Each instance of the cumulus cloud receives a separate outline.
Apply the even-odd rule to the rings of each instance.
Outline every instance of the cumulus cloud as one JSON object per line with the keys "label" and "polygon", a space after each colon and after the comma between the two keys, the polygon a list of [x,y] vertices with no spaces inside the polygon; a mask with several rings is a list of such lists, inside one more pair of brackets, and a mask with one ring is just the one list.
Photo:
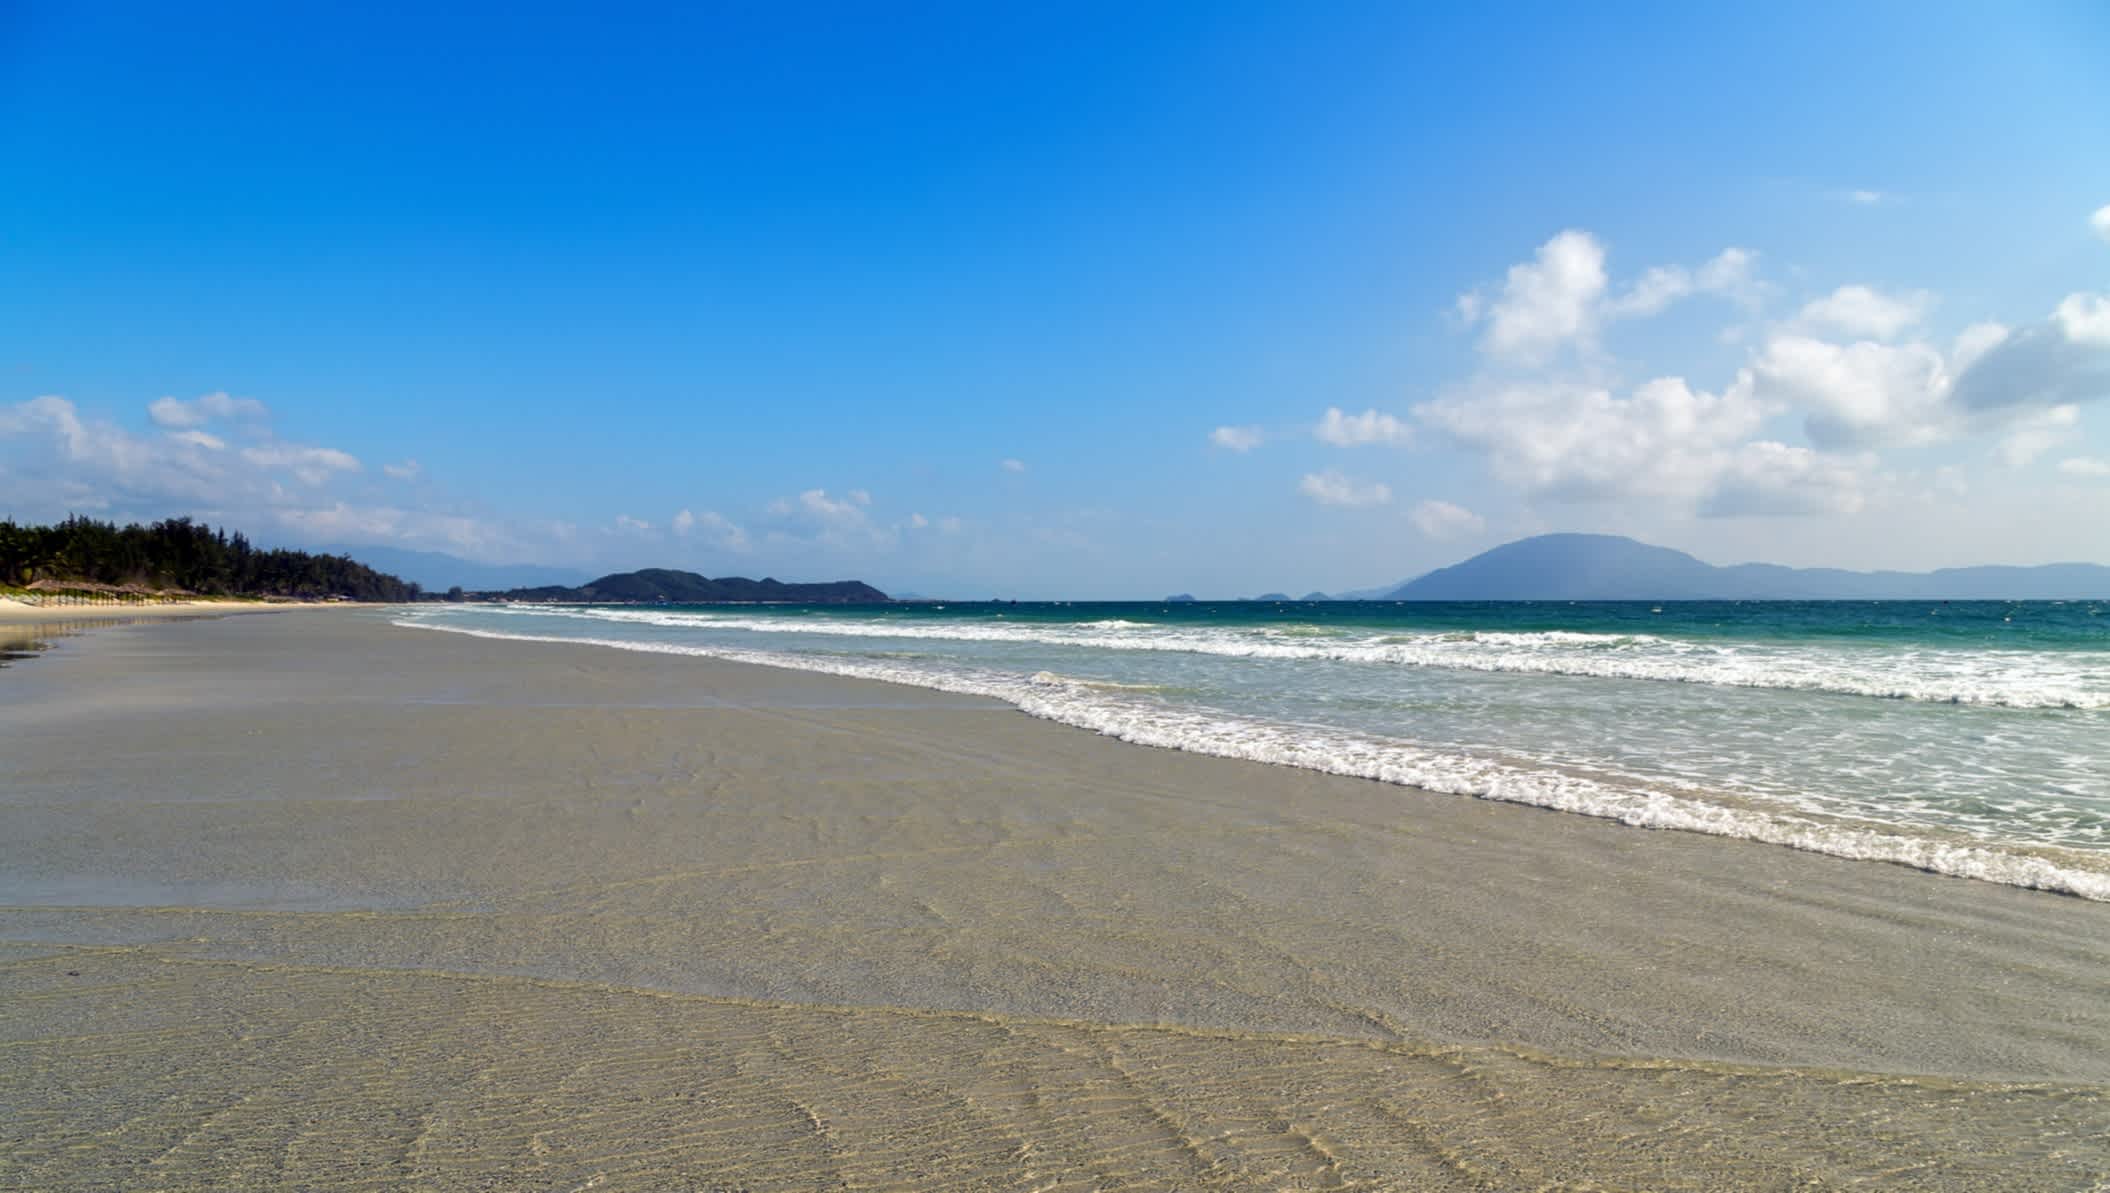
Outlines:
{"label": "cumulus cloud", "polygon": [[423,473],[422,465],[416,459],[407,459],[398,463],[383,465],[382,470],[385,475],[395,480],[410,481],[418,479]]}
{"label": "cumulus cloud", "polygon": [[1564,346],[1592,350],[1601,327],[1610,321],[1656,315],[1676,301],[1699,294],[1725,295],[1748,305],[1756,301],[1760,290],[1754,276],[1755,253],[1732,246],[1696,269],[1676,265],[1651,267],[1622,292],[1611,291],[1604,246],[1590,233],[1570,228],[1541,245],[1532,261],[1511,266],[1493,299],[1475,291],[1460,296],[1455,308],[1466,323],[1488,322],[1479,345],[1488,357],[1515,365],[1539,365]]}
{"label": "cumulus cloud", "polygon": [[2076,293],[2066,297],[2054,311],[2053,322],[2070,342],[2093,347],[2110,347],[2110,298],[2100,294]]}
{"label": "cumulus cloud", "polygon": [[614,521],[615,527],[618,532],[628,534],[643,534],[649,532],[653,529],[652,524],[647,521],[636,518],[627,514],[619,514]]}
{"label": "cumulus cloud", "polygon": [[1299,484],[1299,492],[1322,505],[1357,507],[1384,504],[1390,502],[1392,494],[1388,486],[1380,482],[1362,482],[1354,480],[1333,469],[1303,476]]}
{"label": "cumulus cloud", "polygon": [[1471,511],[1448,501],[1430,499],[1419,502],[1409,514],[1410,519],[1425,537],[1441,541],[1481,532],[1485,527],[1484,519]]}
{"label": "cumulus cloud", "polygon": [[169,428],[189,428],[201,426],[214,419],[260,419],[268,416],[268,409],[263,403],[254,399],[233,397],[224,392],[214,392],[186,401],[170,397],[161,397],[148,406],[150,416],[157,425]]}
{"label": "cumulus cloud", "polygon": [[1857,447],[1883,442],[1924,443],[1947,433],[1946,401],[1952,379],[1942,352],[1922,342],[1892,345],[1868,341],[1842,344],[1796,333],[1771,337],[1744,373],[1760,400],[1806,411],[1805,429],[1814,443],[1825,448]]}
{"label": "cumulus cloud", "polygon": [[2072,307],[2070,298],[2060,308],[2069,318],[2061,319],[2058,311],[2050,321],[2017,330],[1978,353],[1956,379],[1951,397],[1959,409],[1978,416],[2029,406],[2051,406],[2110,397],[2110,340],[2095,341],[2084,309]]}
{"label": "cumulus cloud", "polygon": [[773,501],[764,509],[769,537],[784,542],[817,542],[841,547],[856,546],[862,547],[885,546],[897,540],[894,528],[875,525],[866,511],[871,496],[858,490],[834,498],[827,490],[816,488]]}
{"label": "cumulus cloud", "polygon": [[[1481,347],[1492,355],[1538,361],[1561,344],[1586,338],[1593,330],[1595,305],[1606,289],[1605,252],[1596,239],[1585,232],[1571,229],[1561,232],[1541,246],[1533,261],[1510,267],[1498,298],[1487,305],[1488,326]],[[1468,317],[1478,318],[1481,303],[1476,299],[1459,307]]]}
{"label": "cumulus cloud", "polygon": [[2110,477],[2110,460],[2088,457],[2069,457],[2058,463],[2058,471],[2069,475],[2089,477]]}
{"label": "cumulus cloud", "polygon": [[724,549],[744,551],[750,543],[744,529],[719,513],[708,510],[698,513],[684,507],[670,521],[670,527],[677,536],[698,538]]}
{"label": "cumulus cloud", "polygon": [[2090,219],[2090,226],[2097,236],[2106,241],[2110,241],[2110,203],[2094,211]]}
{"label": "cumulus cloud", "polygon": [[1871,189],[1851,189],[1839,193],[1838,197],[1844,201],[1859,205],[1869,206],[1883,204],[1888,198],[1883,192]]}
{"label": "cumulus cloud", "polygon": [[1887,341],[1920,321],[1931,304],[1932,296],[1923,291],[1888,295],[1867,285],[1843,285],[1830,294],[1805,305],[1797,320],[1803,328]]}
{"label": "cumulus cloud", "polygon": [[1314,436],[1322,442],[1339,447],[1349,447],[1377,444],[1395,445],[1407,442],[1412,434],[1411,427],[1393,415],[1371,409],[1356,415],[1348,415],[1338,408],[1330,407],[1314,429]]}
{"label": "cumulus cloud", "polygon": [[1212,446],[1239,453],[1248,452],[1261,445],[1264,440],[1264,435],[1261,429],[1255,426],[1227,426],[1216,427],[1209,436]]}
{"label": "cumulus cloud", "polygon": [[1531,495],[1576,501],[1641,500],[1670,503],[1716,513],[1768,513],[1856,507],[1862,500],[1853,463],[1824,460],[1815,451],[1752,439],[1769,411],[1745,381],[1717,394],[1694,390],[1681,378],[1659,378],[1623,396],[1599,385],[1560,381],[1506,384],[1460,391],[1415,408],[1418,417],[1459,444],[1485,453],[1498,479]]}
{"label": "cumulus cloud", "polygon": [[1021,474],[1027,471],[1027,465],[1021,460],[1014,458],[1007,458],[1000,461],[1000,466],[1004,471],[1014,474]]}

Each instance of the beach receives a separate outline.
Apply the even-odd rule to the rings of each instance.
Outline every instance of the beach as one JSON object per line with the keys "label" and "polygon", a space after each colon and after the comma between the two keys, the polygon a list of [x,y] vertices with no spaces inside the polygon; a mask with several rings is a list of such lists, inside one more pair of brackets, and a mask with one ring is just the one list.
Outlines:
{"label": "beach", "polygon": [[371,611],[126,625],[82,634],[0,673],[0,1187],[41,1189],[286,1187],[464,1189],[1772,1188],[2092,1189],[2110,1176],[2110,904],[1846,858],[1122,742],[968,695],[702,658],[420,632]]}

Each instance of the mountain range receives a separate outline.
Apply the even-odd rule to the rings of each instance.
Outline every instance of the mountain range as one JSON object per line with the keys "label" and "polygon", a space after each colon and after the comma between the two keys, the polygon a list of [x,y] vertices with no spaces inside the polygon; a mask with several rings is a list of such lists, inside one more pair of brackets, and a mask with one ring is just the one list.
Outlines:
{"label": "mountain range", "polygon": [[1793,568],[1770,564],[1710,565],[1686,553],[1620,536],[1589,534],[1549,534],[1512,542],[1398,585],[1374,598],[1388,600],[1582,600],[2085,599],[2110,597],[2110,567],[2078,562],[2027,567],[1993,566],[1949,568],[1923,573]]}

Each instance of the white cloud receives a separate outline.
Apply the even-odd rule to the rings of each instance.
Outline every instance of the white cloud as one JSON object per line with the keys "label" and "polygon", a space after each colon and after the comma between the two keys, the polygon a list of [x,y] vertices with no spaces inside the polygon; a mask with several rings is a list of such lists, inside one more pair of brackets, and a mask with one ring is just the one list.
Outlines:
{"label": "white cloud", "polygon": [[1798,325],[1805,329],[1835,332],[1849,336],[1887,340],[1920,321],[1932,301],[1931,296],[1923,291],[1887,295],[1866,285],[1843,285],[1825,297],[1806,304],[1798,317]]}
{"label": "white cloud", "polygon": [[149,415],[157,425],[172,428],[200,427],[214,418],[260,419],[268,416],[268,409],[263,403],[254,399],[232,397],[224,392],[213,392],[189,401],[168,397],[160,398],[149,404]]}
{"label": "white cloud", "polygon": [[1419,502],[1408,515],[1424,536],[1440,541],[1481,532],[1485,527],[1484,519],[1471,511],[1447,501],[1431,499]]}
{"label": "white cloud", "polygon": [[2096,347],[2110,347],[2110,296],[2088,293],[2074,293],[2063,299],[2053,314],[2053,323],[2071,343]]}
{"label": "white cloud", "polygon": [[1255,426],[1219,426],[1210,433],[1210,441],[1213,446],[1227,450],[1242,453],[1250,451],[1262,444],[1264,437],[1262,430]]}
{"label": "white cloud", "polygon": [[[330,493],[329,485],[358,471],[358,461],[346,452],[267,439],[237,452],[218,436],[193,426],[145,436],[85,415],[70,401],[56,395],[0,407],[0,502],[27,518],[59,517],[70,510],[95,511],[119,518],[154,518],[185,513],[256,533],[275,527],[317,543],[388,540],[467,552],[486,558],[520,550],[519,540],[488,521],[442,510],[356,505]],[[261,418],[262,403],[209,398],[179,405],[178,422],[201,410],[210,417]],[[289,476],[303,483],[290,486],[281,481]]]}
{"label": "white cloud", "polygon": [[815,542],[841,547],[871,547],[892,545],[898,538],[895,528],[873,525],[863,504],[849,492],[839,498],[831,496],[825,489],[808,489],[793,497],[779,498],[766,507],[769,537],[784,543]]}
{"label": "white cloud", "polygon": [[1984,355],[2008,339],[2011,330],[1997,322],[1981,322],[1969,325],[1958,334],[1951,351],[1949,365],[1951,372],[1958,375],[1965,373]]}
{"label": "white cloud", "polygon": [[926,516],[919,512],[912,513],[904,525],[909,529],[923,529],[928,527],[930,523]]}
{"label": "white cloud", "polygon": [[1566,382],[1518,383],[1461,391],[1415,408],[1417,416],[1461,445],[1486,453],[1496,478],[1531,495],[1578,501],[1644,500],[1715,513],[1766,513],[1848,508],[1859,503],[1857,464],[1768,441],[1749,442],[1769,412],[1744,380],[1717,395],[1693,390],[1681,378],[1660,378],[1622,397],[1601,386]]}
{"label": "white cloud", "polygon": [[1383,504],[1390,501],[1392,495],[1388,486],[1380,482],[1358,482],[1332,469],[1323,472],[1304,475],[1299,484],[1300,493],[1324,505],[1355,507]]}
{"label": "white cloud", "polygon": [[322,507],[285,507],[267,511],[268,519],[312,542],[351,542],[392,541],[437,547],[475,557],[503,556],[520,548],[518,543],[482,520],[462,515],[387,506],[357,506],[340,501]]}
{"label": "white cloud", "polygon": [[848,496],[841,499],[831,498],[825,489],[811,489],[802,492],[795,498],[780,498],[770,504],[768,512],[781,516],[805,516],[822,523],[841,526],[862,525],[866,520],[866,515],[853,498]]}
{"label": "white cloud", "polygon": [[[1606,289],[1605,252],[1597,240],[1586,232],[1571,229],[1561,232],[1540,247],[1534,261],[1510,267],[1499,297],[1485,308],[1490,325],[1482,340],[1482,349],[1495,356],[1534,363],[1564,343],[1588,340],[1594,329],[1596,304]],[[1459,308],[1477,318],[1482,301],[1475,299]]]}
{"label": "white cloud", "polygon": [[2058,463],[2058,471],[2069,475],[2093,477],[2110,477],[2110,460],[2087,457],[2070,457]]}
{"label": "white cloud", "polygon": [[304,446],[273,441],[243,449],[240,454],[243,459],[260,470],[287,472],[311,487],[323,485],[333,474],[359,472],[362,468],[361,463],[348,453],[336,449]]}
{"label": "white cloud", "polygon": [[1852,189],[1841,193],[1839,197],[1848,202],[1860,205],[1877,205],[1886,201],[1887,196],[1882,192],[1870,189]]}
{"label": "white cloud", "polygon": [[1006,458],[1000,462],[1000,466],[1004,471],[1015,474],[1021,474],[1027,471],[1027,465],[1021,460],[1014,458]]}
{"label": "white cloud", "polygon": [[2019,468],[2028,465],[2046,451],[2071,437],[2079,422],[2079,409],[2069,404],[2033,412],[2024,418],[2008,432],[1996,449],[1995,456],[2008,468]]}
{"label": "white cloud", "polygon": [[676,535],[686,537],[699,537],[721,548],[731,550],[745,550],[750,542],[744,529],[717,512],[707,510],[699,514],[684,507],[670,521],[670,527]]}
{"label": "white cloud", "polygon": [[1956,377],[1951,400],[1958,409],[1983,421],[2026,406],[2051,406],[2110,397],[2110,339],[2093,340],[2085,304],[2073,304],[2070,297],[2050,321],[2017,330],[1977,354]]}
{"label": "white cloud", "polygon": [[1873,455],[1840,456],[1818,452],[1808,448],[1761,440],[1740,445],[1729,455],[1711,493],[1700,505],[1700,512],[1707,516],[1798,515],[1857,512],[1865,505],[1864,478],[1877,467]]}
{"label": "white cloud", "polygon": [[1538,365],[1564,345],[1590,351],[1604,322],[1655,315],[1680,299],[1702,293],[1728,296],[1748,306],[1755,304],[1761,291],[1752,273],[1757,254],[1741,248],[1728,248],[1694,271],[1677,265],[1652,267],[1620,294],[1610,293],[1604,247],[1588,232],[1571,229],[1557,235],[1540,247],[1533,261],[1510,267],[1498,296],[1490,300],[1477,291],[1459,296],[1455,310],[1464,323],[1489,322],[1479,346],[1488,356],[1512,365]]}
{"label": "white cloud", "polygon": [[1950,414],[1945,404],[1952,380],[1941,352],[1921,342],[1893,345],[1864,341],[1844,345],[1793,333],[1772,337],[1746,370],[1755,394],[1764,402],[1796,407],[1807,412],[1806,431],[1819,448],[1855,447],[1880,442],[1926,443],[1946,433]]}
{"label": "white cloud", "polygon": [[418,479],[423,473],[422,465],[416,459],[407,459],[398,463],[383,465],[382,470],[385,475],[396,480],[410,481]]}
{"label": "white cloud", "polygon": [[1607,319],[1645,317],[1655,315],[1676,301],[1698,294],[1713,294],[1731,297],[1748,304],[1756,301],[1758,290],[1753,271],[1756,253],[1731,246],[1693,272],[1679,265],[1649,268],[1627,291],[1606,301],[1602,313]]}
{"label": "white cloud", "polygon": [[954,516],[947,516],[938,520],[937,525],[941,532],[949,534],[959,533],[963,528],[964,524],[961,518]]}
{"label": "white cloud", "polygon": [[1314,435],[1321,441],[1335,446],[1346,447],[1374,444],[1402,444],[1410,439],[1412,431],[1408,425],[1392,415],[1371,409],[1357,415],[1347,415],[1338,408],[1330,407],[1314,429]]}
{"label": "white cloud", "polygon": [[619,514],[616,518],[614,524],[619,532],[629,534],[642,534],[650,532],[653,528],[651,523],[631,516],[627,514]]}
{"label": "white cloud", "polygon": [[852,489],[847,492],[847,498],[859,505],[870,506],[872,499],[871,494],[865,489]]}
{"label": "white cloud", "polygon": [[2090,218],[2090,226],[2097,236],[2106,241],[2110,241],[2110,205],[2105,205],[2094,212]]}

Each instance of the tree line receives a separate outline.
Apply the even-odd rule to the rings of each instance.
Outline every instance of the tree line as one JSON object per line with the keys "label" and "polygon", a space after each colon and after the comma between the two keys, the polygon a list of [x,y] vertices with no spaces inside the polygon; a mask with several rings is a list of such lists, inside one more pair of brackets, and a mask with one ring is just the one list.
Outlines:
{"label": "tree line", "polygon": [[207,596],[342,597],[361,601],[400,602],[419,600],[421,587],[343,556],[256,547],[244,536],[182,517],[125,526],[74,516],[54,525],[25,525],[0,520],[0,585],[87,583],[161,591],[176,590]]}

